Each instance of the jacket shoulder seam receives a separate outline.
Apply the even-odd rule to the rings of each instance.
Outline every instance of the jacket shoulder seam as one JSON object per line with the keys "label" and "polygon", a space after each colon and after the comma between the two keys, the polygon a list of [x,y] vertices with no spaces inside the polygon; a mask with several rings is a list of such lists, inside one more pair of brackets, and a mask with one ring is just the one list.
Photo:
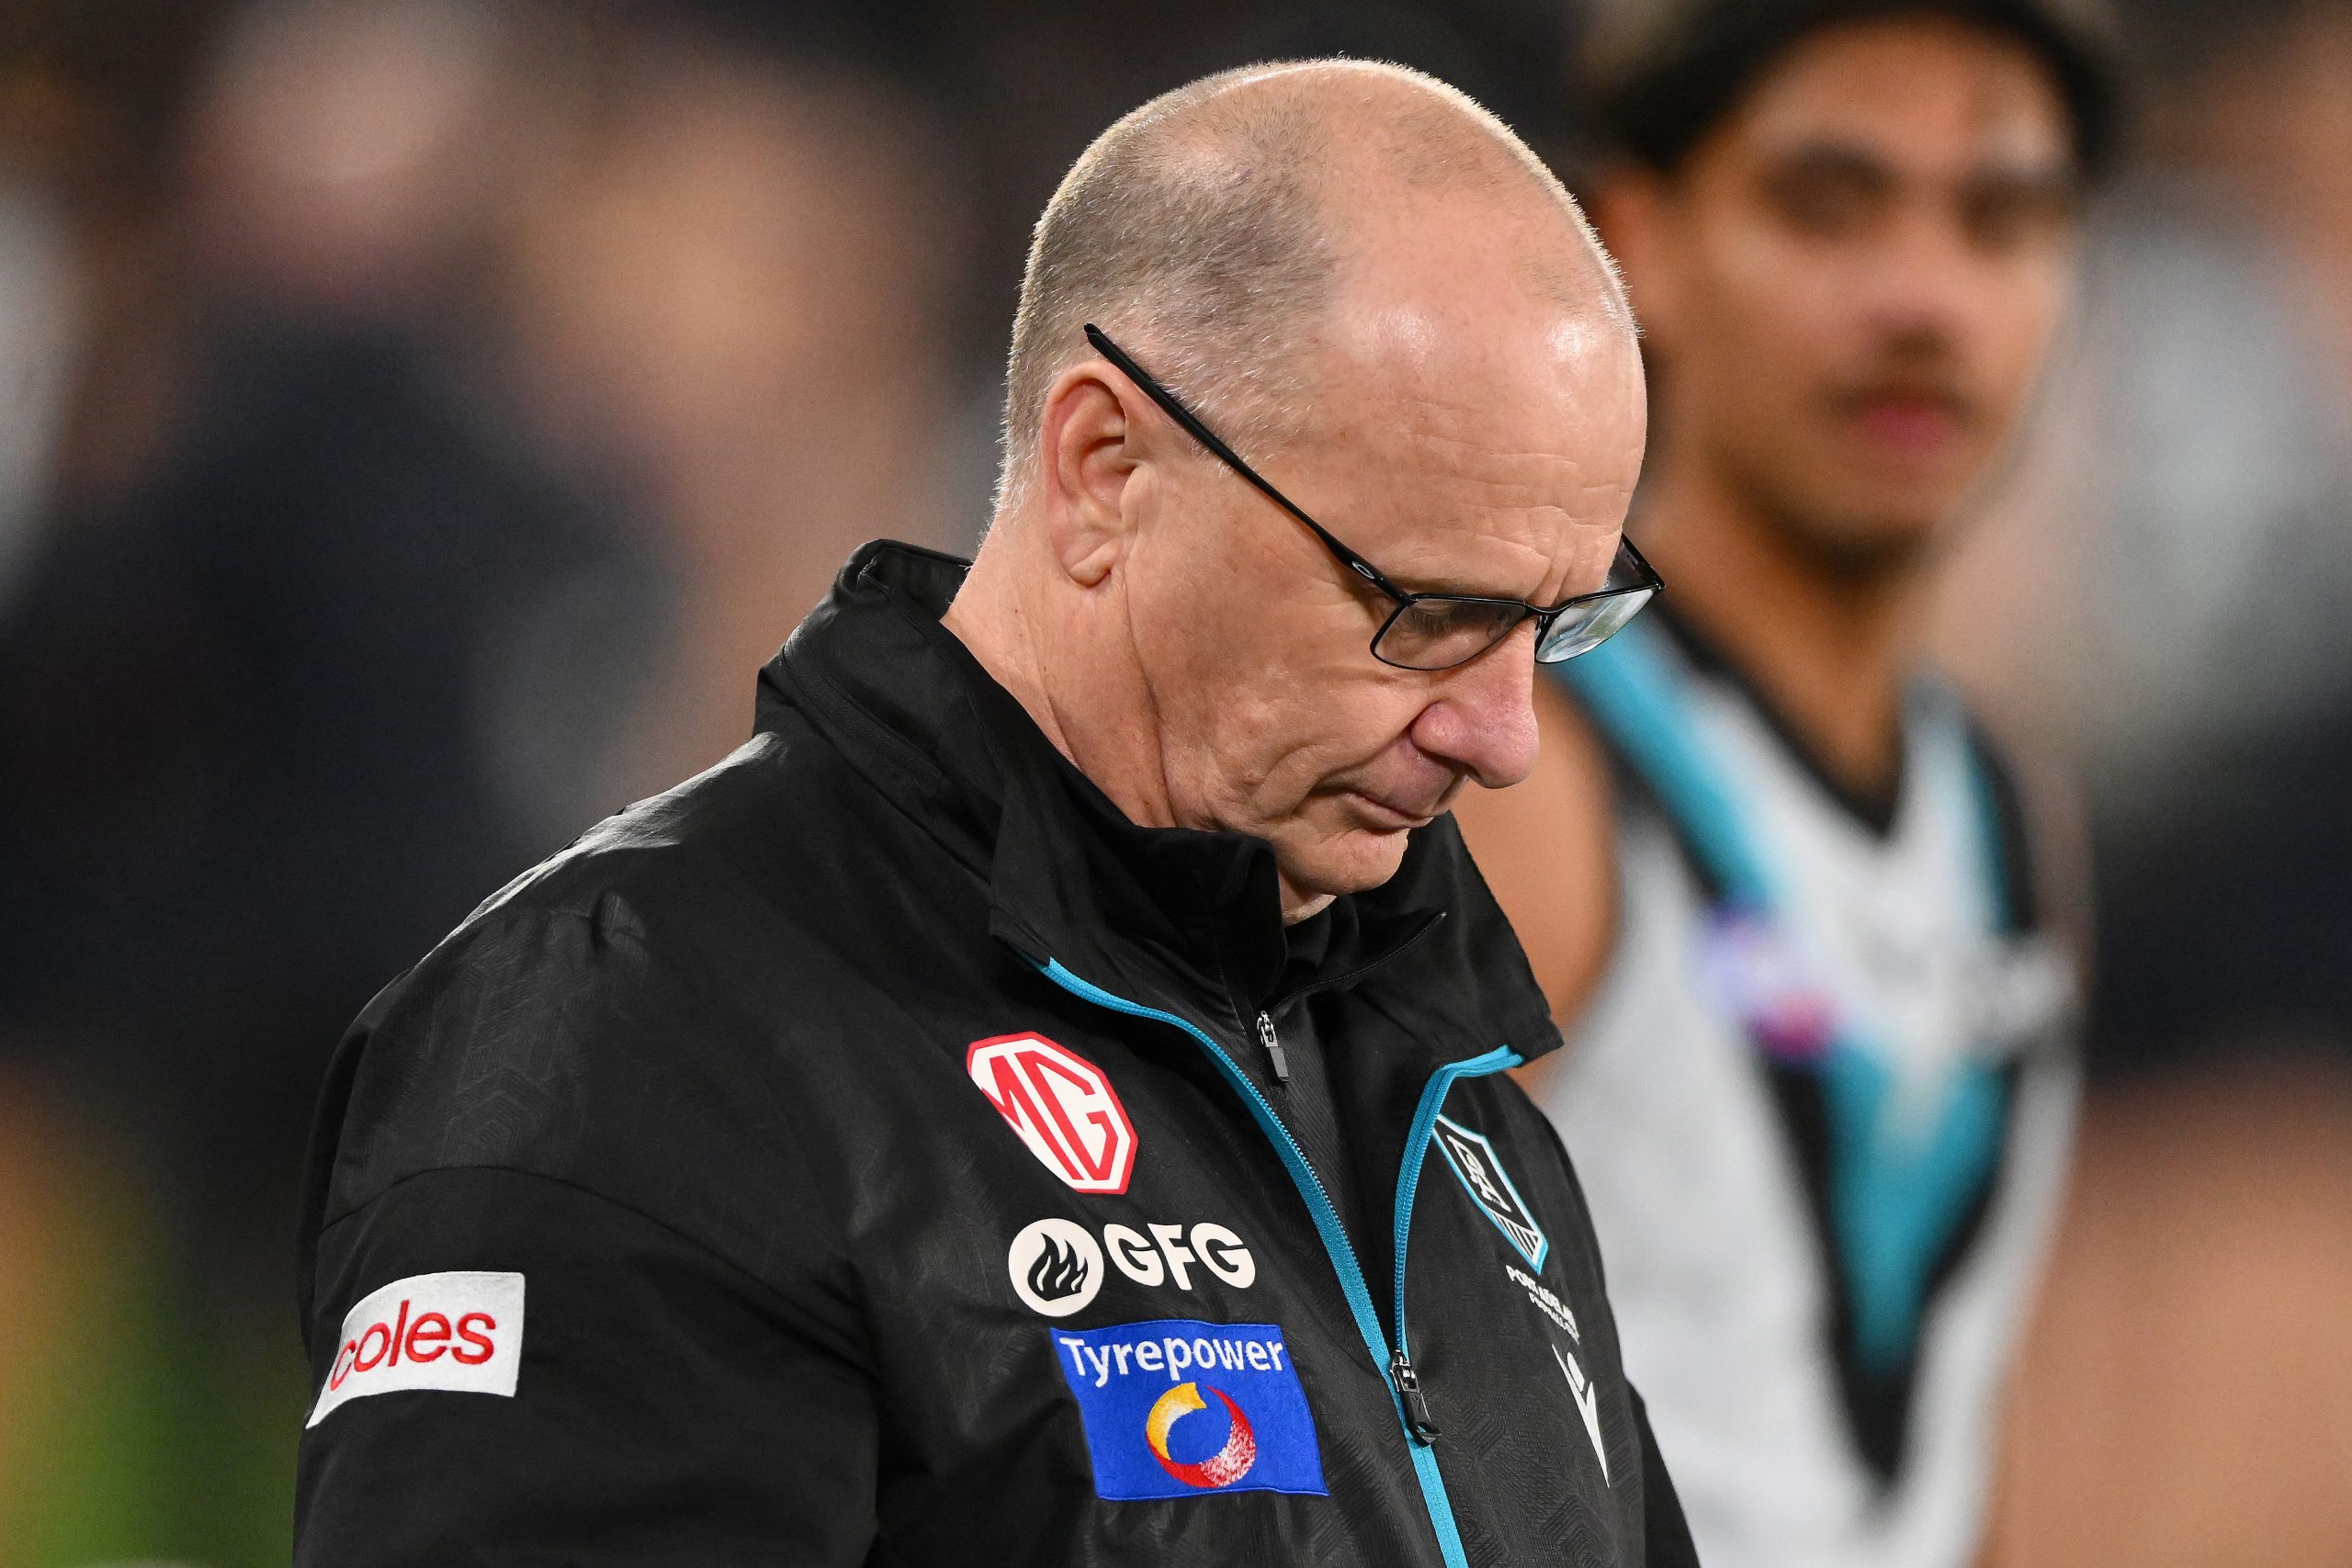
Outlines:
{"label": "jacket shoulder seam", "polygon": [[347,1221],[360,1217],[400,1189],[423,1178],[472,1172],[487,1172],[514,1176],[576,1192],[605,1207],[623,1212],[656,1228],[741,1279],[778,1308],[790,1312],[793,1301],[786,1292],[714,1247],[644,1209],[574,1179],[513,1165],[492,1162],[429,1166],[395,1179],[373,1195],[322,1224],[319,1240]]}

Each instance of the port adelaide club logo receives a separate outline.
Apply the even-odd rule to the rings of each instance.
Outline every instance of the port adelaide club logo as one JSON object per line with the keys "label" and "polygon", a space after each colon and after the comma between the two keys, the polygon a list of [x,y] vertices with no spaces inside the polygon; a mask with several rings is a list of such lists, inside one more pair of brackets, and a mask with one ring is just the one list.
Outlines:
{"label": "port adelaide club logo", "polygon": [[1026,1033],[982,1039],[969,1045],[967,1061],[968,1076],[1036,1158],[1077,1192],[1114,1196],[1126,1192],[1136,1154],[1136,1132],[1107,1076],[1091,1062],[1040,1034]]}
{"label": "port adelaide club logo", "polygon": [[1487,1136],[1440,1114],[1433,1130],[1437,1144],[1470,1198],[1535,1270],[1541,1270],[1548,1252],[1548,1239],[1526,1206],[1502,1166]]}

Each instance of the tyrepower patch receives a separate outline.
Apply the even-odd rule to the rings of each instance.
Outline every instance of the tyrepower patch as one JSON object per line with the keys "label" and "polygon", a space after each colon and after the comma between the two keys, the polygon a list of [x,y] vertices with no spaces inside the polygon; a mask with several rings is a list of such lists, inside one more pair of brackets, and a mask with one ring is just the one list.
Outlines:
{"label": "tyrepower patch", "polygon": [[1261,1324],[1217,1325],[1195,1320],[1156,1320],[1081,1332],[1050,1331],[1063,1378],[1080,1406],[1099,1496],[1106,1500],[1173,1499],[1220,1492],[1259,1491],[1326,1495],[1313,1416],[1279,1326]]}
{"label": "tyrepower patch", "polygon": [[335,1408],[356,1398],[401,1390],[433,1390],[514,1396],[523,1343],[526,1278],[519,1272],[450,1271],[412,1276],[379,1288],[353,1307],[344,1321],[335,1359],[306,1427],[314,1427]]}

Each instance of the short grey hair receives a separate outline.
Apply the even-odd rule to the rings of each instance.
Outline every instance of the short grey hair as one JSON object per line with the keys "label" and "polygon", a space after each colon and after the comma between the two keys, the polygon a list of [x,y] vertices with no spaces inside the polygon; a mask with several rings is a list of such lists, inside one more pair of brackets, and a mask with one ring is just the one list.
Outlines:
{"label": "short grey hair", "polygon": [[[1453,86],[1408,67],[1372,62],[1311,61],[1251,65],[1210,75],[1155,98],[1115,122],[1078,158],[1035,228],[1016,313],[1008,364],[997,503],[1001,510],[1029,480],[1046,394],[1060,371],[1088,354],[1081,327],[1094,321],[1190,404],[1216,414],[1234,442],[1255,446],[1294,424],[1305,398],[1295,348],[1303,324],[1330,305],[1340,290],[1339,260],[1322,196],[1341,147],[1337,124],[1352,108],[1374,126],[1382,164],[1408,185],[1497,184],[1514,175],[1532,180],[1571,217],[1597,256],[1602,254],[1574,200],[1541,160],[1498,118]],[[1604,308],[1630,321],[1613,270],[1602,260]],[[1295,75],[1310,92],[1250,90]]]}

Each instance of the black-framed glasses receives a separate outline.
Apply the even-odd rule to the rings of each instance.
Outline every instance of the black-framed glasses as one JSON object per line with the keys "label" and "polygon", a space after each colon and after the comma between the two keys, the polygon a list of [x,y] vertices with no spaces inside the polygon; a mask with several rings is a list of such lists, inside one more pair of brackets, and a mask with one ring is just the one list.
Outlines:
{"label": "black-framed glasses", "polygon": [[1630,540],[1622,537],[1605,587],[1546,607],[1514,599],[1410,592],[1401,588],[1261,476],[1185,405],[1113,342],[1097,325],[1084,325],[1087,342],[1208,451],[1308,529],[1343,567],[1396,605],[1374,633],[1370,649],[1375,658],[1395,667],[1427,671],[1450,669],[1467,662],[1499,643],[1531,617],[1536,622],[1536,660],[1545,663],[1557,663],[1591,650],[1619,630],[1665,586]]}

